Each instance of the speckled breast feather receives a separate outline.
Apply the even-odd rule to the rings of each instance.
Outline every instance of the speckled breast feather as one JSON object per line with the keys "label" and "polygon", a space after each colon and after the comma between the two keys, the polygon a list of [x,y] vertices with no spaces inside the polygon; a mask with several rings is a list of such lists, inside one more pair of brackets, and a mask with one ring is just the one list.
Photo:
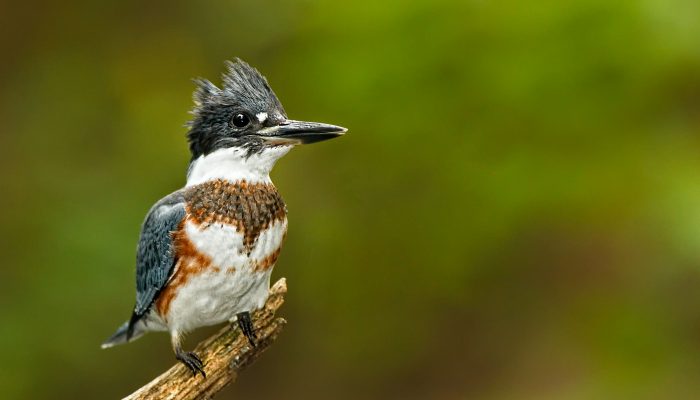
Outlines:
{"label": "speckled breast feather", "polygon": [[232,182],[221,180],[215,180],[188,188],[185,193],[187,204],[187,212],[190,219],[200,225],[205,225],[213,223],[223,223],[235,226],[238,232],[244,233],[244,244],[247,250],[251,250],[260,232],[267,228],[275,221],[281,220],[286,217],[287,211],[283,200],[274,186],[269,183],[249,183],[245,181]]}

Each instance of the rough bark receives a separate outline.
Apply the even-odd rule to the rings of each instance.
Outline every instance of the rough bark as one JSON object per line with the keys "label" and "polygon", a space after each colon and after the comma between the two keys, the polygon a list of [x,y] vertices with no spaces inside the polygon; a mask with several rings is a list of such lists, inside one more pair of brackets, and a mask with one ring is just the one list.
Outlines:
{"label": "rough bark", "polygon": [[287,290],[286,282],[283,277],[272,286],[269,297],[264,307],[254,313],[253,319],[258,339],[255,347],[250,346],[247,340],[238,327],[227,326],[198,345],[195,351],[204,363],[206,378],[199,375],[193,377],[192,372],[183,365],[178,363],[152,381],[125,398],[129,400],[154,399],[182,400],[187,399],[207,399],[212,397],[224,387],[237,379],[239,372],[258,358],[270,345],[277,337],[287,322],[282,318],[275,318],[275,313],[282,304]]}

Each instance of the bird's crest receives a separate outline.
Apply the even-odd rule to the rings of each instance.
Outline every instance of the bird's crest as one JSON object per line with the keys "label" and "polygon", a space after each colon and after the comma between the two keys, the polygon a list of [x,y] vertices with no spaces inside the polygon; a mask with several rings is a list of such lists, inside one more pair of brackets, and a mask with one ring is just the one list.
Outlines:
{"label": "bird's crest", "polygon": [[193,95],[195,106],[193,112],[195,116],[199,110],[208,104],[225,105],[238,105],[255,106],[265,109],[275,108],[283,111],[281,104],[264,77],[254,68],[237,57],[234,61],[226,61],[227,71],[222,75],[223,89],[219,88],[208,80],[203,78],[194,79],[197,87]]}

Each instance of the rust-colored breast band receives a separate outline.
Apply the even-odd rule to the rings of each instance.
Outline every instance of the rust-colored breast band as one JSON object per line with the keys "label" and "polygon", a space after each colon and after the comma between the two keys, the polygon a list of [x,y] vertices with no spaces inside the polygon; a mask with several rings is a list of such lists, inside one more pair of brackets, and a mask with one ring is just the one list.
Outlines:
{"label": "rust-colored breast band", "polygon": [[193,221],[201,226],[213,223],[225,223],[235,226],[238,232],[244,233],[244,246],[250,251],[261,231],[268,228],[273,222],[286,218],[286,205],[274,186],[268,183],[258,183],[252,184],[245,181],[232,182],[221,180],[216,180],[194,186],[187,191],[185,195],[187,202],[187,211]]}
{"label": "rust-colored breast band", "polygon": [[186,285],[191,278],[203,272],[211,266],[212,260],[204,254],[198,251],[194,245],[189,239],[184,229],[184,221],[180,226],[179,230],[173,233],[173,244],[177,261],[174,274],[162,291],[156,300],[155,305],[158,312],[163,318],[167,318],[170,305],[174,299],[180,287]]}
{"label": "rust-colored breast band", "polygon": [[263,272],[268,270],[274,266],[277,259],[281,250],[281,246],[274,251],[266,257],[259,261],[255,263],[253,267],[253,271],[258,272]]}

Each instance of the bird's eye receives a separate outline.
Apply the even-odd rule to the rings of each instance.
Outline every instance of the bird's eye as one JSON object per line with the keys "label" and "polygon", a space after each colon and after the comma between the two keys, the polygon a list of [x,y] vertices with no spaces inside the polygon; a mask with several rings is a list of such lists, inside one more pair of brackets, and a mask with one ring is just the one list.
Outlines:
{"label": "bird's eye", "polygon": [[250,119],[247,115],[242,113],[239,113],[234,115],[232,119],[232,123],[238,128],[242,128],[246,126],[250,123]]}

